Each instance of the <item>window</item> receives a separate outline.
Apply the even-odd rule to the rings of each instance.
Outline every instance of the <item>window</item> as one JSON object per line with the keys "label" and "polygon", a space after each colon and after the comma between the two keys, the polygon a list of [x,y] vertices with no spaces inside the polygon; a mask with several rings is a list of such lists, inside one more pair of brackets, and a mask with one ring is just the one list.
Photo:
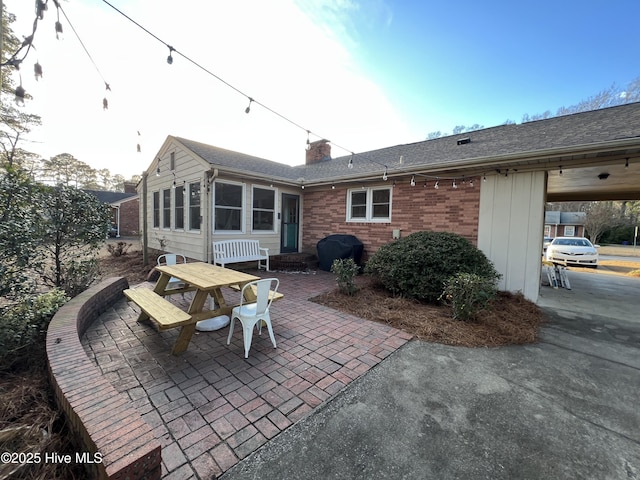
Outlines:
{"label": "window", "polygon": [[163,219],[162,224],[163,228],[170,228],[170,210],[171,206],[170,202],[171,196],[171,189],[166,189],[162,191],[163,203]]}
{"label": "window", "polygon": [[242,231],[243,190],[243,185],[230,183],[219,182],[215,182],[214,219],[214,231]]}
{"label": "window", "polygon": [[275,217],[275,190],[255,187],[253,188],[252,229],[255,231],[275,231],[275,225],[274,221]]}
{"label": "window", "polygon": [[564,236],[574,236],[575,234],[575,226],[565,226],[564,229]]}
{"label": "window", "polygon": [[200,210],[201,201],[200,194],[200,182],[189,184],[189,230],[200,230],[201,219]]}
{"label": "window", "polygon": [[175,195],[174,209],[175,211],[174,215],[175,219],[175,229],[184,229],[184,195],[185,191],[184,186],[176,186],[175,191],[174,189]]}
{"label": "window", "polygon": [[544,228],[544,237],[550,237],[551,235],[551,226],[549,225],[545,225]]}
{"label": "window", "polygon": [[171,171],[175,171],[175,152],[171,152],[170,155],[170,169]]}
{"label": "window", "polygon": [[371,188],[357,189],[349,190],[347,200],[347,221],[378,222],[387,222],[391,220],[391,188],[387,187],[377,188],[373,187]]}
{"label": "window", "polygon": [[155,228],[159,228],[160,222],[160,207],[159,203],[160,195],[158,191],[154,192],[153,193],[153,227]]}

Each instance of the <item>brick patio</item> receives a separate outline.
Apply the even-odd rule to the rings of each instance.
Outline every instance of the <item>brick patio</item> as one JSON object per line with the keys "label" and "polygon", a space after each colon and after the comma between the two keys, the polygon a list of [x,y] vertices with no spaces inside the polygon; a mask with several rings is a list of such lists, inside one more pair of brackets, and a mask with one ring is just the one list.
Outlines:
{"label": "brick patio", "polygon": [[[219,475],[333,396],[354,380],[365,373],[409,340],[410,335],[382,324],[361,319],[308,301],[310,297],[335,287],[334,275],[321,271],[312,273],[252,273],[258,275],[279,277],[280,290],[286,297],[272,305],[272,321],[278,348],[274,349],[265,331],[261,337],[255,333],[248,359],[244,359],[241,328],[237,321],[231,345],[226,345],[228,327],[214,332],[196,332],[186,352],[179,356],[169,354],[179,330],[158,332],[150,325],[136,324],[138,308],[122,299],[89,328],[83,340],[84,348],[116,390],[127,394],[144,419],[153,429],[162,446],[162,479],[212,478]],[[188,293],[185,301],[178,295],[171,299],[178,304],[189,301]],[[233,301],[236,293],[229,293],[228,300]]]}

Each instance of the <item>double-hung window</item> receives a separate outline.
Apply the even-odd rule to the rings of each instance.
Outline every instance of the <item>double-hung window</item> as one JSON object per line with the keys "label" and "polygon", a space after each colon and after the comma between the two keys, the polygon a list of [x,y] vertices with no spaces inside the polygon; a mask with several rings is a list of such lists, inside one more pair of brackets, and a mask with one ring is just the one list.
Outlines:
{"label": "double-hung window", "polygon": [[159,228],[160,224],[160,193],[159,191],[155,191],[154,193],[153,191],[153,227],[155,228]]}
{"label": "double-hung window", "polygon": [[171,228],[170,222],[171,204],[171,189],[164,189],[162,192],[163,201],[163,205],[162,228]]}
{"label": "double-hung window", "polygon": [[347,221],[360,222],[387,222],[391,221],[391,187],[368,187],[370,188],[353,189],[349,190],[347,195]]}
{"label": "double-hung window", "polygon": [[184,186],[177,186],[174,190],[175,199],[174,202],[174,211],[175,225],[175,229],[184,229],[184,194],[185,190]]}
{"label": "double-hung window", "polygon": [[272,189],[253,187],[252,204],[252,230],[264,232],[268,231],[271,232],[275,231],[275,191]]}
{"label": "double-hung window", "polygon": [[189,230],[200,230],[201,218],[200,210],[201,206],[201,192],[200,194],[201,187],[199,182],[189,183],[189,196],[188,194],[189,204],[188,206],[189,210]]}
{"label": "double-hung window", "polygon": [[575,226],[571,225],[572,226],[566,225],[568,226],[564,226],[564,236],[575,236]]}
{"label": "double-hung window", "polygon": [[217,231],[241,232],[243,221],[243,208],[244,188],[242,184],[223,182],[216,181],[214,185],[215,189],[214,204],[214,230]]}

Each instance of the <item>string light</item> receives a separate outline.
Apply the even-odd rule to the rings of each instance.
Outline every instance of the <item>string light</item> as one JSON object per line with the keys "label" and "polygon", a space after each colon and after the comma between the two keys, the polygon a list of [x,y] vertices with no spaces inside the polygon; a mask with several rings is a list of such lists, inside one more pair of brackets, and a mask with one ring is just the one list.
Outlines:
{"label": "string light", "polygon": [[483,182],[486,182],[487,181],[486,174],[483,174]]}
{"label": "string light", "polygon": [[253,98],[249,97],[249,103],[245,110],[246,115],[247,114],[251,112],[250,111],[251,103],[253,102]]}
{"label": "string light", "polygon": [[628,169],[629,165],[629,158],[626,158],[625,165],[625,169]]}
{"label": "string light", "polygon": [[307,152],[311,148],[310,141],[310,131],[308,130],[306,130],[307,134],[306,147]]}
{"label": "string light", "polygon": [[331,188],[333,189],[331,190],[335,190],[335,184],[332,184]]}
{"label": "string light", "polygon": [[434,189],[439,189],[439,179],[437,178],[435,183],[434,185]]}
{"label": "string light", "polygon": [[415,180],[415,175],[412,175],[410,182],[410,184],[413,188],[414,187],[416,183]]}
{"label": "string light", "polygon": [[458,187],[456,183],[456,181],[457,180],[453,179],[452,187],[455,189],[459,188]]}
{"label": "string light", "polygon": [[169,49],[169,54],[167,58],[167,62],[170,66],[173,62],[172,52],[176,50],[172,47],[173,46],[167,45]]}
{"label": "string light", "polygon": [[562,166],[560,164],[559,169],[559,175],[562,176],[563,174]]}
{"label": "string light", "polygon": [[36,81],[38,81],[43,75],[43,71],[42,67],[39,63],[38,60],[34,65],[34,72]]}
{"label": "string light", "polygon": [[352,151],[348,164],[348,168],[351,169],[353,169],[353,157],[354,155]]}
{"label": "string light", "polygon": [[474,181],[473,179],[474,178],[470,179],[469,183],[470,187],[474,187]]}
{"label": "string light", "polygon": [[385,166],[385,170],[382,177],[383,180],[386,181],[388,180],[388,175],[387,166]]}

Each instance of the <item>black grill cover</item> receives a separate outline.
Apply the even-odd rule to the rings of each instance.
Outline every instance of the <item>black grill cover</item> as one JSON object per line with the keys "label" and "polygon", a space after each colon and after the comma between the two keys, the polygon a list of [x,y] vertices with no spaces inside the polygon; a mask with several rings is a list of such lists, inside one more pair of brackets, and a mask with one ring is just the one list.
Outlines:
{"label": "black grill cover", "polygon": [[325,271],[330,271],[333,261],[337,259],[342,259],[353,258],[356,264],[360,265],[361,260],[364,247],[362,242],[352,235],[334,234],[321,239],[317,244],[317,249],[320,268]]}

